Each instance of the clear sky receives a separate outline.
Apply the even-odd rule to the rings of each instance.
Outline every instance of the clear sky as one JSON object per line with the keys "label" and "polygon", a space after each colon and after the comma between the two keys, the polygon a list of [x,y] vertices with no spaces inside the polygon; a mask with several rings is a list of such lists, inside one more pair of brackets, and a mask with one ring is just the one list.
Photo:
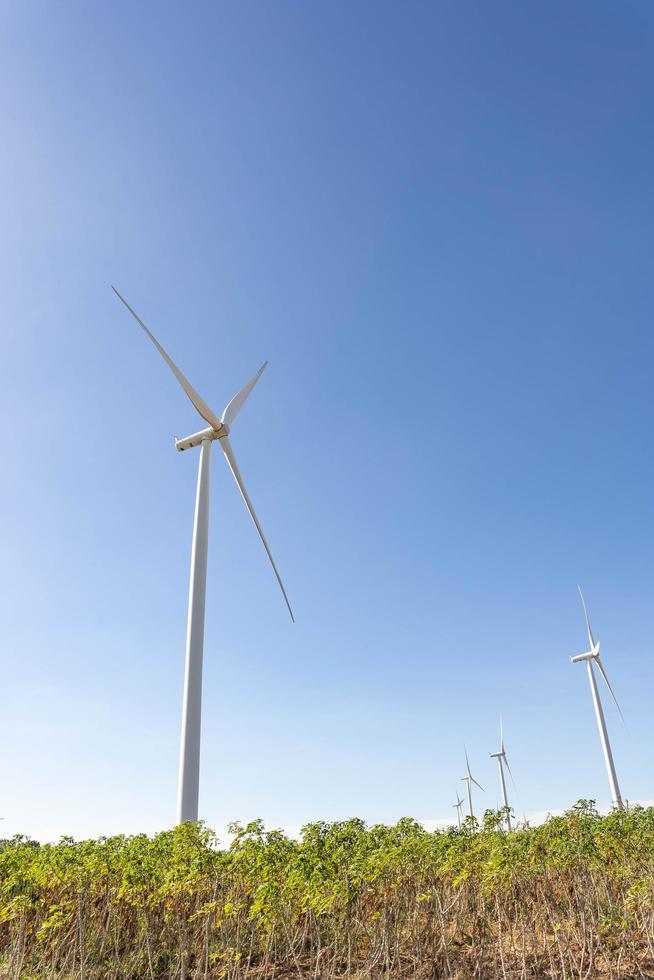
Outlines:
{"label": "clear sky", "polygon": [[654,580],[653,331],[654,11],[650,2],[409,2],[51,3],[9,0],[0,37],[0,215],[2,479],[0,483],[0,618],[2,662],[0,809],[2,832],[49,837],[158,830],[174,821],[190,544],[197,454],[176,454],[172,440],[202,426],[167,368],[108,287],[115,282],[217,412],[267,357],[271,364],[233,429],[233,445],[297,615],[293,626],[224,460],[214,453],[205,657],[201,814],[212,826],[259,817],[274,826],[357,815],[375,821],[448,818],[464,770],[463,743],[484,788],[477,807],[499,802],[494,760],[501,711],[522,813],[566,806],[581,797],[609,800],[585,670],[568,659],[587,648],[576,584],[581,581],[626,725],[604,699],[624,797],[651,799]]}

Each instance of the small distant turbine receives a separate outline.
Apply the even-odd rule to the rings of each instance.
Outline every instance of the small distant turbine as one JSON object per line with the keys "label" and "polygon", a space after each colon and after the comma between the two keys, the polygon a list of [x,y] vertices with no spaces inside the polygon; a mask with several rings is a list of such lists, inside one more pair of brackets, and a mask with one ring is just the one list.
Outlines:
{"label": "small distant turbine", "polygon": [[462,823],[462,808],[464,800],[460,798],[457,791],[457,800],[452,806],[456,808],[457,812],[458,827],[460,828]]}
{"label": "small distant turbine", "polygon": [[473,782],[484,792],[483,788],[476,779],[472,776],[466,749],[464,747],[467,770],[466,776],[462,777],[462,781],[465,781],[467,785],[468,807],[468,814],[470,817],[474,817],[472,802],[472,795],[471,786]]}
{"label": "small distant turbine", "polygon": [[586,653],[570,658],[573,663],[586,661],[589,680],[604,757],[608,775],[613,802],[617,808],[623,809],[623,805],[602,706],[594,672],[593,665],[596,664],[611,694],[621,716],[623,718],[619,703],[611,686],[599,655],[600,645],[599,641],[595,642],[583,594],[580,586],[578,586],[580,596],[584,612],[590,649]]}
{"label": "small distant turbine", "polygon": [[505,779],[503,767],[505,764],[513,782],[511,770],[507,759],[503,736],[503,728],[502,719],[500,719],[500,750],[494,753],[490,753],[490,758],[497,758],[499,767],[500,783],[503,805],[507,810],[507,824],[509,832],[512,829],[511,824],[511,820],[507,795]]}

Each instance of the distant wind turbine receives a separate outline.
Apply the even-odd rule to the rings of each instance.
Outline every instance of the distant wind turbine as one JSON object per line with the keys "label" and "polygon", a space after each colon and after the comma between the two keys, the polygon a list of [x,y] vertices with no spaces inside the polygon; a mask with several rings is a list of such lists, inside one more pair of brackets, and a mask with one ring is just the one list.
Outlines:
{"label": "distant wind turbine", "polygon": [[174,443],[178,452],[199,446],[200,452],[192,546],[187,629],[186,656],[178,793],[178,823],[198,820],[202,679],[207,560],[210,475],[210,456],[212,441],[218,441],[267,554],[292,620],[293,614],[285,589],[243,481],[228,437],[231,426],[266,366],[266,361],[257,373],[230,401],[219,419],[177,367],[149,329],[118,291],[112,287],[118,297],[146,333],[182,387],[198,413],[210,425],[206,428]]}
{"label": "distant wind turbine", "polygon": [[494,753],[490,753],[490,758],[497,758],[499,767],[500,784],[503,804],[503,807],[507,809],[507,814],[506,814],[508,830],[512,830],[510,813],[503,767],[505,764],[513,782],[512,774],[508,763],[503,736],[503,725],[501,717],[500,719],[500,750]]}
{"label": "distant wind turbine", "polygon": [[467,785],[468,807],[468,812],[470,817],[474,817],[472,802],[472,793],[471,786],[473,782],[484,792],[483,788],[479,782],[472,776],[466,749],[464,747],[466,762],[467,772],[466,776],[462,777],[462,781],[465,781]]}
{"label": "distant wind turbine", "polygon": [[599,641],[595,642],[587,609],[581,587],[578,588],[584,613],[590,650],[585,653],[571,658],[572,663],[586,661],[589,680],[602,747],[606,765],[613,802],[617,808],[623,809],[623,803],[620,791],[602,706],[594,672],[594,664],[596,664],[608,688],[622,718],[622,711],[610,683],[599,655],[600,647]]}
{"label": "distant wind turbine", "polygon": [[458,790],[457,792],[457,800],[452,806],[456,808],[457,812],[458,827],[460,828],[462,823],[462,813],[463,799],[459,798]]}

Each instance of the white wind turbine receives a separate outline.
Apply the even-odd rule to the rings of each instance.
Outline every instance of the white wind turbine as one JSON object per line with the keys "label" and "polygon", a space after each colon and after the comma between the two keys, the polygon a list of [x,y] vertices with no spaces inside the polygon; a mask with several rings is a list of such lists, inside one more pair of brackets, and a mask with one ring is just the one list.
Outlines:
{"label": "white wind turbine", "polygon": [[502,720],[500,717],[500,750],[494,753],[490,753],[490,757],[498,759],[501,793],[502,795],[503,807],[507,809],[507,820],[508,830],[511,831],[511,820],[507,795],[505,779],[503,767],[505,764],[513,782],[512,774],[508,763],[503,736],[503,727]]}
{"label": "white wind turbine", "polygon": [[199,414],[210,426],[192,435],[175,441],[176,449],[180,452],[200,445],[200,452],[192,546],[187,628],[186,653],[178,791],[178,823],[198,820],[202,679],[207,559],[211,444],[218,441],[267,554],[292,619],[293,615],[285,589],[239,471],[228,436],[231,426],[266,366],[266,361],[252,379],[230,401],[219,419],[181,372],[145,324],[116,289],[112,286],[116,294],[143,329],[168,365]]}
{"label": "white wind turbine", "polygon": [[603,711],[593,667],[596,664],[610,692],[622,718],[622,711],[608,679],[599,655],[600,643],[594,640],[589,618],[583,594],[580,586],[578,586],[580,596],[584,612],[590,649],[586,653],[570,658],[573,663],[586,661],[589,680],[601,742],[609,780],[613,803],[618,809],[623,809],[623,802],[621,796]]}
{"label": "white wind turbine", "polygon": [[484,792],[483,788],[476,779],[472,776],[467,755],[467,751],[464,746],[466,762],[467,772],[466,776],[462,777],[462,781],[465,781],[467,785],[468,807],[469,816],[474,817],[472,802],[472,793],[471,786],[473,782]]}
{"label": "white wind turbine", "polygon": [[452,806],[456,808],[457,812],[458,827],[461,828],[462,818],[462,813],[463,799],[459,798],[458,790],[457,792],[457,800]]}

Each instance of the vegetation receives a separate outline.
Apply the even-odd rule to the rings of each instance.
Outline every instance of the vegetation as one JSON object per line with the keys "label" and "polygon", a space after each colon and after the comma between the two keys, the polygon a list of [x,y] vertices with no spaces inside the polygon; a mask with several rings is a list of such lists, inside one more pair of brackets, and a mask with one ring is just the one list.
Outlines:
{"label": "vegetation", "polygon": [[234,827],[231,847],[220,850],[212,833],[202,825],[187,824],[152,838],[137,836],[42,845],[21,837],[0,844],[0,975],[8,980],[47,978],[62,980],[237,978],[413,977],[418,978],[653,977],[654,968],[654,809],[634,808],[600,817],[591,803],[582,802],[564,816],[508,834],[501,829],[503,814],[488,812],[481,827],[470,819],[462,829],[430,833],[408,818],[393,826],[365,826],[360,820],[307,825],[299,842],[255,823]]}

